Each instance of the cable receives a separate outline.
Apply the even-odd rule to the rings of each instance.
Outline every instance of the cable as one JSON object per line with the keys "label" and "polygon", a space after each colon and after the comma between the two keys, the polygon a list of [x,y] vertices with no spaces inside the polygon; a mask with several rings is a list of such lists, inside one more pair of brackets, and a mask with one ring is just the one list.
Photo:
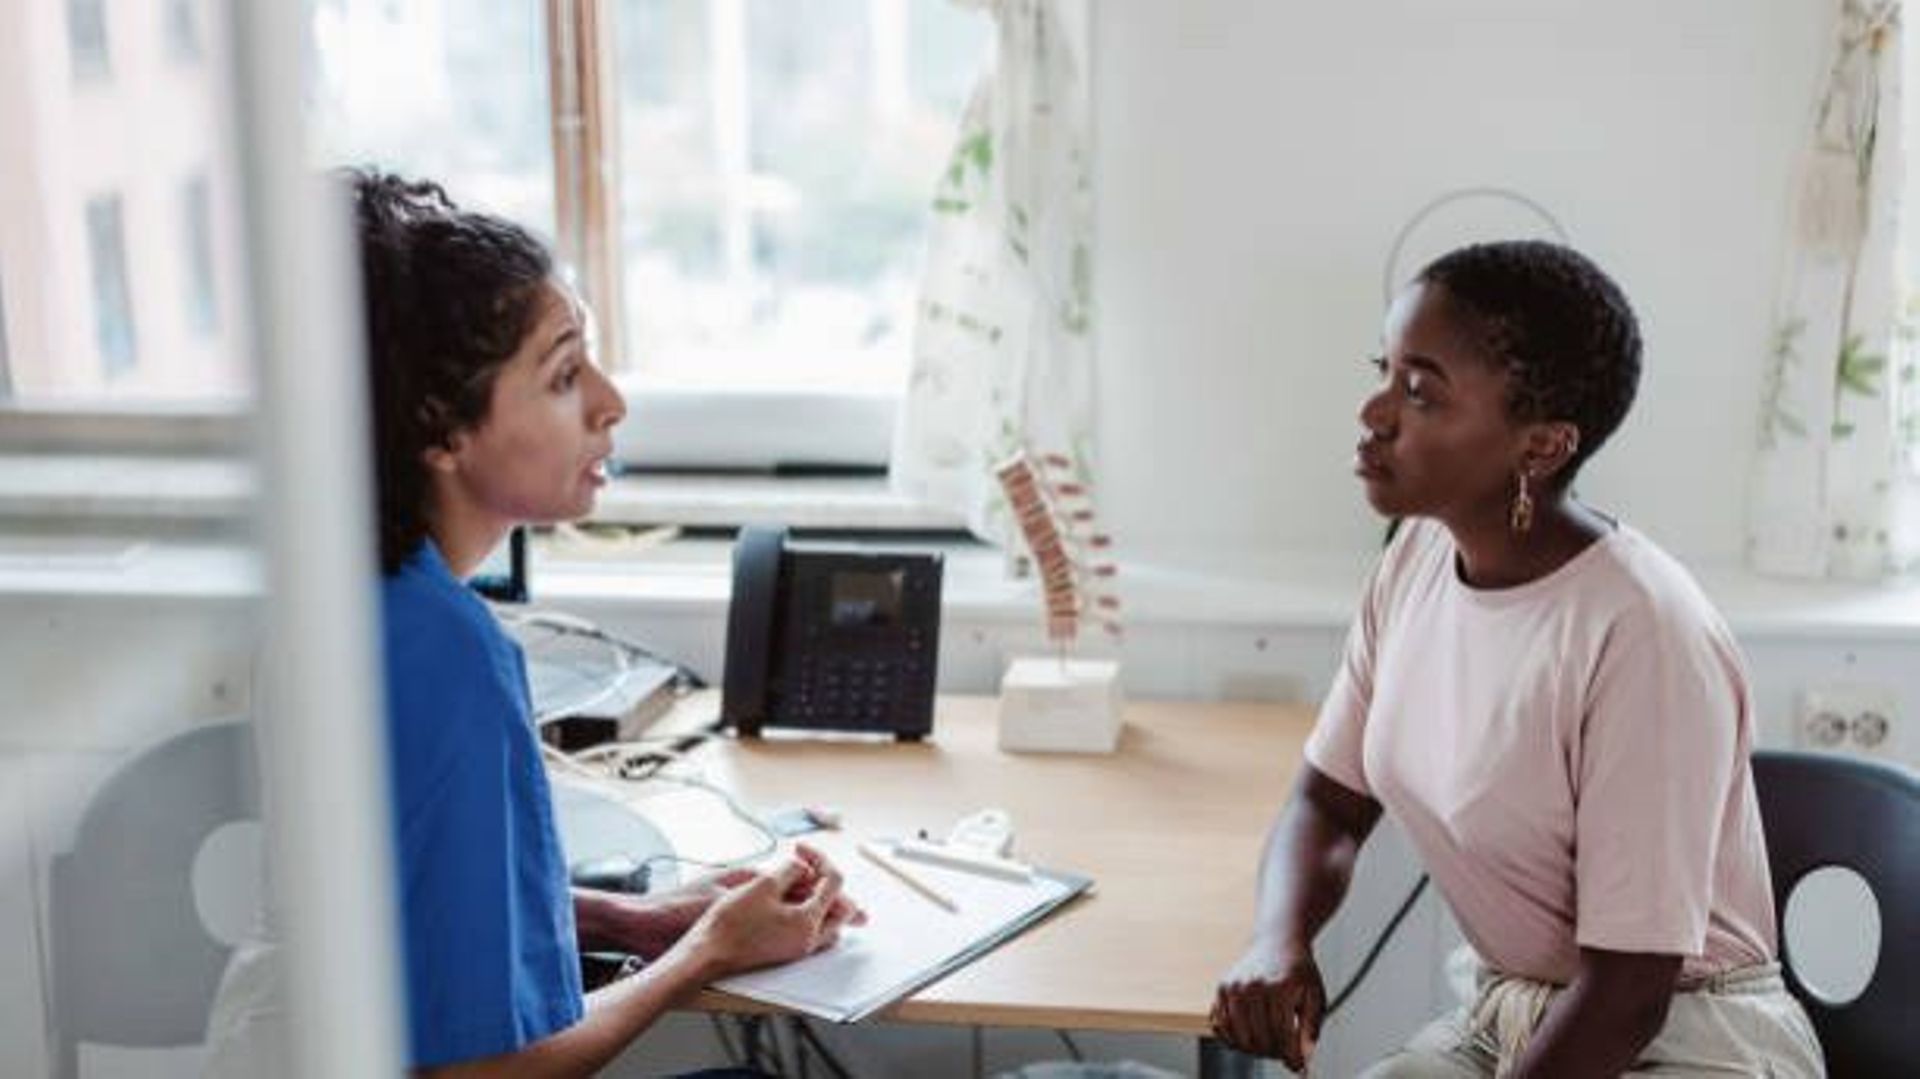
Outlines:
{"label": "cable", "polygon": [[811,1048],[836,1079],[853,1079],[852,1073],[842,1063],[826,1046],[803,1016],[792,1016],[791,1020],[804,1045]]}
{"label": "cable", "polygon": [[612,762],[612,769],[620,778],[637,780],[649,778],[658,768],[672,762],[706,741],[719,736],[719,732],[714,726],[692,732],[645,734],[635,738],[601,743],[573,752],[572,757],[582,763],[601,762],[603,758],[615,757],[620,758]]}
{"label": "cable", "polygon": [[[805,1046],[801,1041],[794,1023],[790,1019],[787,1023],[783,1059],[791,1061],[792,1069],[795,1074],[795,1079],[811,1079],[811,1072]],[[776,1019],[775,1026],[777,1032],[780,1025]],[[776,1044],[782,1040],[776,1036]]]}
{"label": "cable", "polygon": [[746,1063],[749,1068],[764,1069],[767,1062],[763,1059],[762,1028],[761,1017],[752,1015],[738,1017],[742,1032],[742,1040],[745,1048]]}
{"label": "cable", "polygon": [[735,1047],[725,1028],[722,1018],[718,1013],[709,1013],[708,1017],[715,1037],[729,1065],[735,1067],[742,1067],[745,1063],[742,1055]]}
{"label": "cable", "polygon": [[[611,776],[591,767],[587,761],[611,755],[600,751],[605,747],[596,747],[570,755],[543,743],[541,747],[543,757],[580,776],[602,784],[616,777],[634,782],[659,782],[708,792],[719,798],[732,815],[760,836],[761,842],[751,852],[729,859],[713,861],[670,853],[658,853],[641,860],[642,868],[658,862],[670,862],[713,870],[726,870],[757,862],[778,850],[781,836],[725,789],[699,777],[670,774],[655,768],[642,774],[633,774],[624,766],[626,762],[614,763]],[[712,736],[704,733],[701,738]]]}
{"label": "cable", "polygon": [[690,666],[628,638],[607,631],[588,621],[562,612],[543,610],[520,610],[503,608],[496,611],[500,620],[507,625],[547,630],[556,634],[580,637],[608,644],[621,653],[629,653],[673,669],[680,684],[687,689],[708,689],[708,682]]}
{"label": "cable", "polygon": [[1428,883],[1428,876],[1422,873],[1406,897],[1372,944],[1356,970],[1339,992],[1334,996],[1324,1012],[1323,1018],[1331,1018],[1342,1006],[1366,977],[1383,950],[1425,889]]}
{"label": "cable", "polygon": [[642,774],[631,774],[623,767],[615,764],[610,775],[585,763],[587,758],[602,756],[599,746],[572,755],[542,743],[542,757],[579,776],[603,785],[616,777],[638,783],[659,782],[708,792],[719,798],[732,815],[759,835],[761,842],[750,852],[726,860],[713,861],[664,852],[642,859],[641,866],[646,867],[658,862],[670,862],[713,870],[732,869],[759,861],[778,850],[781,836],[750,811],[727,790],[706,780],[691,776],[676,775],[655,769]]}
{"label": "cable", "polygon": [[642,865],[658,861],[670,861],[713,869],[729,869],[759,861],[778,850],[781,837],[762,820],[750,812],[727,790],[706,780],[688,776],[679,776],[661,772],[655,772],[638,780],[668,783],[708,792],[719,798],[736,818],[758,833],[762,839],[760,846],[748,854],[718,862],[714,862],[667,853],[652,855]]}
{"label": "cable", "polygon": [[1072,1061],[1083,1062],[1085,1057],[1082,1051],[1068,1031],[1056,1028],[1055,1032],[1066,1048]]}
{"label": "cable", "polygon": [[611,777],[587,766],[576,760],[573,756],[542,742],[540,746],[543,759],[549,763],[557,765],[574,775],[591,780],[597,784],[607,782]]}
{"label": "cable", "polygon": [[804,1079],[804,1069],[796,1062],[796,1054],[791,1050],[791,1036],[783,1038],[780,1018],[776,1015],[768,1015],[764,1021],[764,1026],[771,1049],[771,1054],[775,1063],[774,1074],[784,1077],[791,1076],[795,1079]]}
{"label": "cable", "polygon": [[1563,244],[1570,242],[1568,231],[1559,219],[1541,203],[1516,190],[1495,186],[1472,186],[1444,192],[1423,205],[1402,225],[1390,245],[1382,272],[1383,300],[1390,305],[1397,288],[1405,282],[1398,266],[1408,240],[1421,224],[1439,210],[1451,204],[1470,199],[1486,199],[1523,207],[1539,219],[1556,240]]}

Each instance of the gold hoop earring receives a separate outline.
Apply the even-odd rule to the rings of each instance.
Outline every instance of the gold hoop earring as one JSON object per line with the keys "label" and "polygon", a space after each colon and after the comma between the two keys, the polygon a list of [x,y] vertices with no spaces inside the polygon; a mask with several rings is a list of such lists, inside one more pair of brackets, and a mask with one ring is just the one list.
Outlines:
{"label": "gold hoop earring", "polygon": [[1530,493],[1528,484],[1529,476],[1527,471],[1523,470],[1518,473],[1518,490],[1510,508],[1509,522],[1510,530],[1516,534],[1524,535],[1532,529],[1534,517],[1534,500]]}

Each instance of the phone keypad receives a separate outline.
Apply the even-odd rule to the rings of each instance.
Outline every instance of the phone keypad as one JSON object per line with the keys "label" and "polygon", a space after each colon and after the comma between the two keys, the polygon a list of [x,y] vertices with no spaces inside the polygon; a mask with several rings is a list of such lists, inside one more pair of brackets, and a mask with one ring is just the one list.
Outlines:
{"label": "phone keypad", "polygon": [[805,721],[879,730],[891,729],[895,710],[924,682],[926,660],[911,648],[906,655],[883,658],[857,656],[825,658],[809,664],[796,673],[790,698],[795,718]]}

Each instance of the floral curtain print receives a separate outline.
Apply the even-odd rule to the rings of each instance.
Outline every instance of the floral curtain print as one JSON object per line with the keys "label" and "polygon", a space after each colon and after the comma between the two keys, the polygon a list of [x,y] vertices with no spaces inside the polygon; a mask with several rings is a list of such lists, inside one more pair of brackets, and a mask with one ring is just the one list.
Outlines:
{"label": "floral curtain print", "polygon": [[1069,456],[1081,482],[1090,484],[1094,394],[1090,329],[1091,273],[1091,203],[1084,85],[1055,0],[954,0],[989,13],[999,29],[996,56],[965,110],[949,166],[937,182],[914,339],[912,365],[891,461],[895,489],[919,500],[961,511],[977,536],[1004,545],[1015,533],[994,469],[1018,450]]}
{"label": "floral curtain print", "polygon": [[1748,531],[1749,562],[1760,571],[1794,576],[1872,579],[1912,569],[1920,552],[1916,466],[1920,466],[1920,377],[1916,344],[1920,296],[1913,291],[1915,242],[1900,214],[1905,179],[1901,79],[1903,32],[1899,0],[1842,0],[1831,65],[1821,86],[1794,210],[1793,230],[1772,341]]}

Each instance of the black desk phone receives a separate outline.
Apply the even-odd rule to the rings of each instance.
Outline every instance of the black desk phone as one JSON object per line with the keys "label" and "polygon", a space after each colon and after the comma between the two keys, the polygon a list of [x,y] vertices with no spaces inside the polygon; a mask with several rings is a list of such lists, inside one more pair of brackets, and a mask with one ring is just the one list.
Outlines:
{"label": "black desk phone", "polygon": [[743,528],[735,545],[723,683],[722,720],[742,736],[753,737],[766,727],[888,733],[915,742],[931,732],[936,678],[943,564],[940,554],[878,551],[843,545],[791,546],[785,528]]}

